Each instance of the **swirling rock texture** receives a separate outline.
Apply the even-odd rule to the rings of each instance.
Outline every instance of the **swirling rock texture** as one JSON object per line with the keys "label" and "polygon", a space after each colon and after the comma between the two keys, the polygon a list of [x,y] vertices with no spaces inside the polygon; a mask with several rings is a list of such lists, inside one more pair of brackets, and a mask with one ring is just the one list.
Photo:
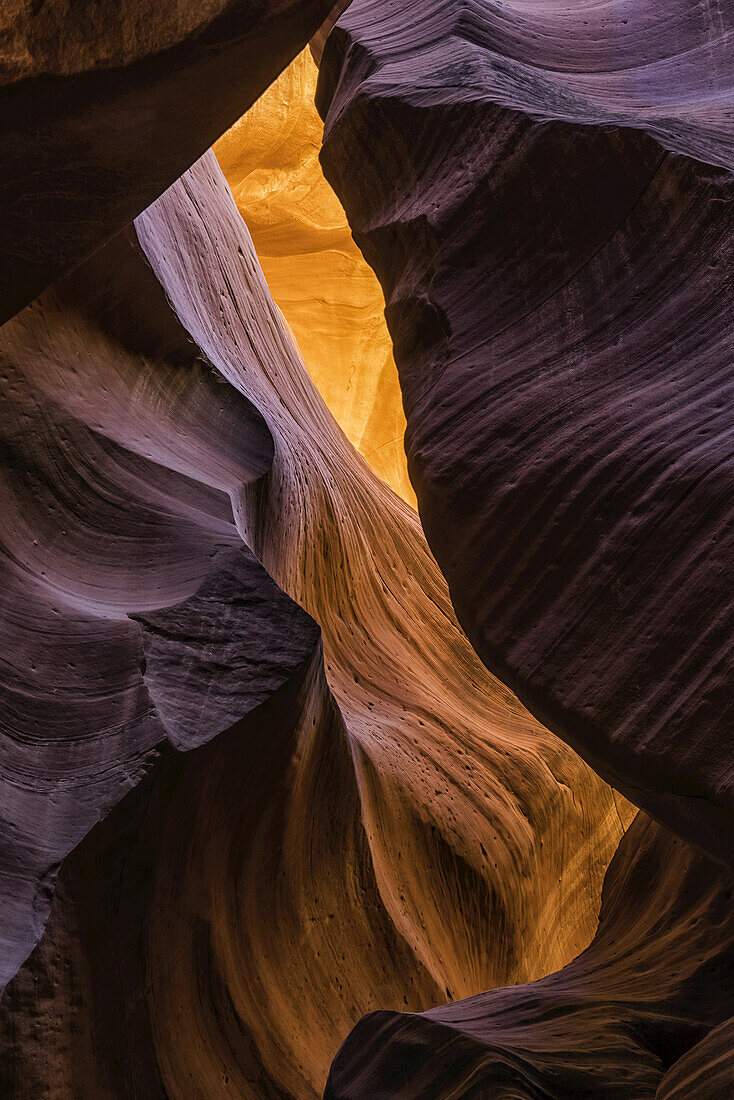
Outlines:
{"label": "swirling rock texture", "polygon": [[250,232],[272,296],[284,315],[319,390],[342,429],[380,477],[414,507],[416,499],[408,477],[404,446],[405,418],[391,344],[384,317],[384,301],[378,281],[354,243],[343,209],[325,179],[318,159],[323,129],[314,101],[318,70],[309,49],[303,51],[261,98],[213,147]]}
{"label": "swirling rock texture", "polygon": [[247,109],[332,13],[345,7],[328,0],[170,0],[9,0],[0,11],[0,246],[4,261],[0,278],[0,322],[9,318],[64,272],[107,241],[173,182]]}
{"label": "swirling rock texture", "polygon": [[326,45],[319,106],[327,116],[323,159],[327,176],[344,202],[356,239],[383,284],[408,421],[406,448],[426,535],[446,577],[460,621],[480,656],[546,724],[568,740],[602,775],[669,826],[726,861],[734,860],[734,759],[725,739],[732,712],[731,652],[734,621],[729,575],[734,558],[731,315],[734,212],[731,151],[734,68],[734,8],[730,5],[626,5],[594,8],[419,0],[399,7],[359,0],[345,14]]}
{"label": "swirling rock texture", "polygon": [[[30,652],[37,636],[66,663],[58,670],[43,650],[16,693],[34,712],[6,731],[8,784],[26,791],[27,812],[7,823],[20,841],[6,880],[14,921],[6,974],[26,955],[47,914],[32,914],[43,871],[67,853],[46,934],[7,988],[2,1007],[3,1087],[11,1095],[317,1096],[339,1043],[363,1013],[385,1006],[418,1011],[507,982],[531,981],[572,960],[593,936],[603,875],[631,814],[629,807],[483,668],[456,623],[445,585],[412,510],[380,482],[342,434],[311,381],[263,281],[248,234],[213,154],[206,156],[121,235],[2,328],[2,360],[7,378],[8,500],[16,502],[16,541],[7,542],[7,597],[34,614],[9,620],[8,653]],[[76,632],[74,693],[58,705]],[[41,829],[48,787],[69,791]],[[100,698],[111,713],[100,726],[92,718]],[[101,645],[109,635],[128,649],[111,653]]]}
{"label": "swirling rock texture", "polygon": [[730,1018],[710,1032],[685,1055],[677,1061],[663,1078],[656,1095],[656,1100],[680,1100],[684,1097],[698,1096],[703,1100],[714,1100],[731,1095],[734,1084],[734,1018]]}
{"label": "swirling rock texture", "polygon": [[[381,279],[407,416],[410,467],[427,533],[476,652],[526,703],[484,668],[461,629],[415,513],[368,469],[319,396],[261,273],[252,243],[213,153],[208,153],[127,229],[117,232],[258,94],[328,15],[312,51],[317,60],[339,4],[127,5],[83,11],[76,27],[55,2],[13,7],[7,22],[7,316],[63,271],[68,272],[1,329],[3,720],[0,750],[3,1094],[18,1096],[192,1096],[374,1098],[726,1097],[733,1091],[732,759],[723,733],[729,704],[731,485],[731,110],[734,13],[728,4],[670,5],[663,20],[650,6],[357,0],[326,42],[318,96],[326,120],[324,161],[362,253]],[[398,405],[375,289],[314,160],[321,134],[308,102],[315,73],[305,54],[219,148],[244,214],[252,219],[278,300],[338,417],[378,470],[372,443],[386,451],[384,472],[406,497]],[[637,815],[572,749],[654,815]],[[348,316],[362,318],[361,340],[348,334]]]}
{"label": "swirling rock texture", "polygon": [[493,992],[420,1015],[377,1014],[364,1020],[346,1042],[329,1076],[329,1099],[386,1096],[639,1097],[732,1095],[731,879],[724,867],[734,856],[734,765],[727,734],[732,708],[732,352],[734,11],[731,5],[547,5],[461,2],[391,4],[356,0],[326,44],[317,99],[325,121],[324,168],[345,208],[357,242],[382,282],[407,414],[406,450],[427,537],[448,580],[457,614],[479,654],[531,709],[616,785],[697,849],[641,817],[626,837],[608,874],[599,932],[588,950],[559,974],[522,988]]}

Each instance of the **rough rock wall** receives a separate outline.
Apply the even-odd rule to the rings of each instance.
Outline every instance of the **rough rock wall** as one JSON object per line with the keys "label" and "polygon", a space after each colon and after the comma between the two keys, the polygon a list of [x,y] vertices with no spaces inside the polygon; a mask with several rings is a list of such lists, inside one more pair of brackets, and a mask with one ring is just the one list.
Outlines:
{"label": "rough rock wall", "polygon": [[[94,608],[97,620],[128,632],[136,648],[135,675],[157,753],[144,780],[65,862],[46,936],[5,992],[3,1028],[5,1088],[15,1096],[51,1095],[60,1080],[71,1094],[317,1096],[342,1037],[364,1012],[386,1006],[418,1010],[495,985],[532,980],[569,961],[593,936],[602,879],[630,809],[484,669],[456,624],[444,582],[412,511],[376,478],[339,430],[309,378],[262,278],[248,233],[211,153],[136,221],[137,236],[151,267],[127,237],[113,243],[3,328],[3,359],[18,371],[41,422],[28,441],[36,455],[63,441],[69,466],[51,468],[49,483],[75,476],[73,500],[84,499],[84,523],[66,512],[28,516],[30,545],[42,517],[48,527],[16,589]],[[156,527],[141,547],[133,538],[150,494],[174,529],[170,550]],[[32,790],[49,771],[42,736],[27,749],[27,784]],[[97,452],[114,443],[119,482],[98,489]],[[82,837],[74,806],[61,806],[53,835]],[[111,689],[95,652],[80,655],[80,674],[95,668],[97,696]],[[181,554],[178,513],[198,525]],[[63,572],[65,539],[75,563],[75,589]],[[100,771],[121,752],[110,730]],[[118,512],[132,487],[145,498]],[[26,819],[23,836],[33,844],[37,823]],[[274,581],[241,548],[244,538]],[[54,715],[52,704],[41,696],[38,713]],[[94,555],[84,540],[99,528]],[[122,794],[116,786],[99,814]]]}
{"label": "rough rock wall", "polygon": [[408,421],[405,447],[427,538],[446,577],[460,621],[482,659],[534,712],[630,798],[726,862],[734,858],[734,759],[727,738],[732,712],[731,654],[734,616],[729,583],[734,556],[731,289],[734,270],[734,182],[731,175],[734,11],[731,5],[635,4],[569,9],[563,6],[414,0],[401,6],[359,0],[343,16],[325,48],[318,95],[326,123],[323,161],[327,176],[344,203],[357,242],[383,284]]}

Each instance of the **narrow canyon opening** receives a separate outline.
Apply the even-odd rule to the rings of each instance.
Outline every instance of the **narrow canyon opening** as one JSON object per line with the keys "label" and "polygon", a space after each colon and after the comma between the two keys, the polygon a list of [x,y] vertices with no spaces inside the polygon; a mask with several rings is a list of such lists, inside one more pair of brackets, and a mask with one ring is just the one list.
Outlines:
{"label": "narrow canyon opening", "polygon": [[314,103],[318,71],[311,48],[307,46],[238,122],[215,143],[214,151],[250,233],[271,294],[287,322],[313,380],[340,427],[382,480],[415,509],[417,500],[408,476],[403,439],[405,423],[398,377],[384,315],[384,299],[377,279],[354,242],[343,207],[324,177],[319,158],[324,127]]}

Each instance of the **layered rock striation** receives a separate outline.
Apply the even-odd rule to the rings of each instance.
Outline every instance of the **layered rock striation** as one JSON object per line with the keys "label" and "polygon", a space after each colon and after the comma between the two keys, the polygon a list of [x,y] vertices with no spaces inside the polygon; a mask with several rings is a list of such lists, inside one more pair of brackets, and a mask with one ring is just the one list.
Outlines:
{"label": "layered rock striation", "polygon": [[734,258],[734,183],[731,175],[732,9],[672,4],[664,17],[650,4],[603,8],[415,1],[399,8],[372,0],[357,0],[333,31],[323,59],[318,104],[327,121],[322,163],[344,205],[357,242],[382,282],[407,416],[406,449],[426,536],[446,577],[460,621],[481,658],[544,722],[577,749],[596,770],[660,820],[725,862],[734,859],[734,762],[725,737],[732,714],[732,507],[734,476],[730,295]]}
{"label": "layered rock striation", "polygon": [[[317,97],[325,121],[323,163],[350,223],[315,165],[321,133],[310,103],[316,69],[305,53],[218,147],[236,202],[211,151],[145,208],[278,74],[320,23],[315,59],[343,3],[125,5],[118,11],[16,1],[4,15],[3,230],[8,260],[0,341],[2,720],[0,736],[1,1091],[12,1096],[222,1096],[343,1100],[484,1097],[669,1100],[730,1095],[734,986],[731,859],[734,770],[725,731],[731,714],[731,374],[733,14],[727,4],[611,5],[356,0],[326,42]],[[412,501],[401,454],[402,419],[377,287],[364,262],[380,277],[407,420],[406,448],[428,544],[415,513],[373,471]],[[249,219],[280,309],[271,297],[240,211]],[[601,775],[649,812],[637,816]]]}
{"label": "layered rock striation", "polygon": [[370,1097],[431,1098],[509,1096],[521,1100],[558,1100],[578,1096],[590,1100],[663,1100],[684,1094],[724,1100],[734,1080],[729,1050],[734,1002],[734,922],[731,906],[733,880],[704,856],[640,813],[623,839],[606,876],[597,933],[588,949],[559,973],[527,985],[495,990],[419,1014],[378,1012],[364,1018],[347,1039],[332,1068],[324,1100]]}
{"label": "layered rock striation", "polygon": [[374,0],[355,0],[326,45],[317,98],[326,125],[322,164],[345,206],[356,241],[382,283],[407,417],[406,451],[427,538],[448,581],[457,615],[481,658],[545,722],[662,825],[640,816],[622,841],[605,881],[599,928],[589,948],[555,976],[415,1014],[382,1012],[366,1017],[347,1039],[331,1069],[328,1100],[383,1096],[642,1097],[729,1096],[734,1080],[728,1049],[732,1018],[731,893],[734,770],[726,733],[732,713],[732,487],[734,480],[730,303],[734,238],[731,122],[734,25],[729,8],[672,4],[663,14],[650,5],[583,6],[414,2],[397,9]]}
{"label": "layered rock striation", "polygon": [[[388,1005],[416,1011],[493,986],[535,979],[573,959],[592,937],[603,874],[631,813],[628,807],[482,667],[461,631],[414,512],[378,480],[340,431],[309,377],[259,270],[250,239],[213,154],[209,154],[136,221],[136,239],[120,237],[3,328],[3,360],[21,376],[32,455],[63,452],[67,464],[48,467],[43,508],[26,512],[29,550],[11,591],[38,592],[46,616],[62,611],[61,629],[83,608],[103,630],[124,631],[132,651],[128,673],[149,726],[146,740],[133,741],[130,724],[101,729],[92,721],[97,696],[110,694],[118,671],[94,649],[78,654],[81,678],[94,675],[86,727],[75,727],[107,754],[86,761],[95,783],[115,779],[84,816],[66,727],[55,732],[70,794],[48,831],[56,862],[69,848],[46,934],[4,994],[5,1090],[18,1096],[52,1094],[57,1081],[72,1094],[317,1096],[342,1037],[363,1013]],[[14,828],[23,838],[22,858],[7,883],[11,899],[19,880],[39,887],[38,819],[51,769],[46,738],[37,727],[25,731],[24,781],[35,811]],[[16,967],[42,929],[25,894],[15,908],[18,934],[7,957]],[[55,502],[59,480],[84,507],[80,517]],[[100,484],[101,452],[113,455],[114,485]],[[36,687],[38,715],[54,715],[53,703]],[[156,523],[146,520],[148,499],[156,501]],[[8,645],[26,637],[18,623]],[[55,686],[44,666],[43,688]]]}

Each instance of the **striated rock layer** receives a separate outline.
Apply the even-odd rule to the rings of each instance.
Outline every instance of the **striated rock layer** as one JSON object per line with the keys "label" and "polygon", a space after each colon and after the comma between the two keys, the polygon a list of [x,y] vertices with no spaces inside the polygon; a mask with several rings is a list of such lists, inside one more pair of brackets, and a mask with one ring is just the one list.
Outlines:
{"label": "striated rock layer", "polygon": [[[34,601],[34,617],[8,620],[5,651],[11,655],[42,641],[37,678],[21,685],[36,720],[4,730],[3,770],[9,784],[24,789],[29,811],[5,825],[19,839],[17,859],[7,870],[5,897],[15,921],[6,949],[6,974],[23,959],[46,916],[32,917],[44,868],[68,853],[46,935],[6,991],[3,1005],[4,1089],[12,1095],[149,1095],[316,1096],[342,1038],[363,1013],[382,1007],[419,1010],[493,986],[532,980],[570,961],[593,935],[603,875],[630,809],[483,668],[456,623],[442,576],[424,541],[416,514],[375,477],[342,434],[313,386],[264,283],[249,237],[213,154],[209,154],[136,221],[138,243],[122,235],[5,326],[0,337],[9,386],[8,451],[24,475],[3,490],[15,501],[22,541],[6,546],[7,599]],[[51,627],[71,639],[80,620],[72,710],[56,705],[70,657]],[[45,822],[41,808],[49,784],[70,792]],[[122,655],[101,648],[107,635],[128,645]]]}
{"label": "striated rock layer", "polygon": [[251,234],[270,291],[292,331],[310,373],[338,424],[380,477],[414,507],[416,498],[408,477],[404,446],[405,418],[392,348],[384,317],[384,301],[378,281],[354,243],[341,205],[326,181],[319,161],[323,127],[314,103],[318,71],[309,49],[300,54],[255,105],[214,145],[215,152]]}
{"label": "striated rock layer", "polygon": [[672,1066],[662,1079],[655,1100],[680,1100],[694,1096],[702,1100],[719,1100],[734,1094],[734,1016],[711,1031]]}
{"label": "striated rock layer", "polygon": [[326,44],[318,100],[326,122],[323,161],[327,177],[344,203],[356,241],[383,284],[408,421],[405,447],[427,538],[446,577],[458,616],[479,655],[540,719],[577,749],[597,771],[661,821],[724,861],[734,860],[734,757],[726,739],[732,713],[734,431],[731,309],[734,227],[732,156],[734,9],[731,5],[649,4],[581,5],[502,3],[355,0]]}
{"label": "striated rock layer", "polygon": [[0,323],[13,315],[59,276],[112,237],[185,171],[253,102],[308,41],[331,12],[345,7],[328,0],[124,0],[113,4],[110,0],[9,0],[0,12],[0,252],[4,258],[0,279]]}

